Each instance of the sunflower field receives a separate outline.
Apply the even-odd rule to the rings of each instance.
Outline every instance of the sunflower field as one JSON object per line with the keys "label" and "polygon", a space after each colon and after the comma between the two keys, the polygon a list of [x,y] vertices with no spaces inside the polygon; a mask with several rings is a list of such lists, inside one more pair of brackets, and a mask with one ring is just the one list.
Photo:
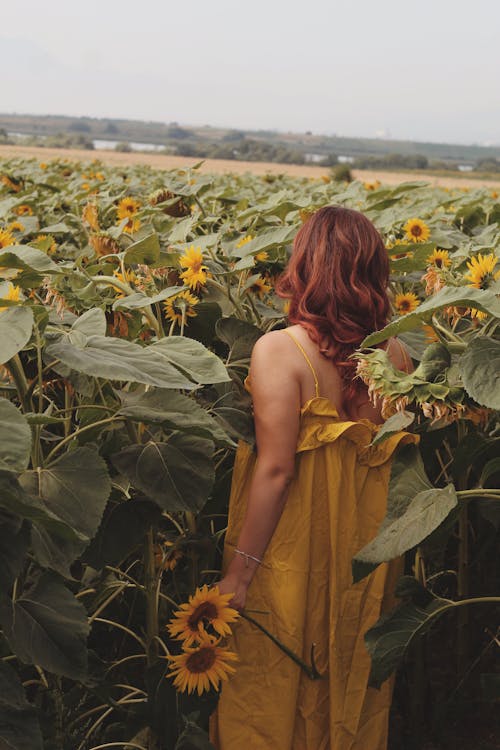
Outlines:
{"label": "sunflower field", "polygon": [[[262,333],[286,325],[286,303],[274,294],[275,281],[286,264],[295,232],[312,212],[330,203],[363,211],[382,232],[390,259],[393,318],[386,328],[369,336],[357,355],[359,372],[373,398],[382,400],[385,422],[372,442],[373,449],[395,430],[408,429],[420,434],[420,445],[401,449],[393,465],[386,518],[377,537],[352,560],[353,580],[359,580],[385,561],[404,555],[405,574],[398,584],[399,605],[365,634],[375,688],[398,669],[391,728],[392,748],[452,748],[457,735],[463,748],[497,748],[489,729],[498,711],[499,587],[497,557],[500,523],[500,301],[500,200],[492,190],[441,189],[417,182],[391,186],[278,176],[211,176],[194,167],[167,173],[146,168],[108,168],[104,164],[10,160],[0,164],[0,748],[15,750],[96,750],[120,747],[141,750],[180,750],[212,748],[205,730],[221,684],[238,666],[225,641],[237,616],[217,590],[234,452],[239,440],[252,441],[251,403],[243,385],[253,344]],[[405,342],[416,369],[409,374],[396,370],[378,345],[395,334]]]}

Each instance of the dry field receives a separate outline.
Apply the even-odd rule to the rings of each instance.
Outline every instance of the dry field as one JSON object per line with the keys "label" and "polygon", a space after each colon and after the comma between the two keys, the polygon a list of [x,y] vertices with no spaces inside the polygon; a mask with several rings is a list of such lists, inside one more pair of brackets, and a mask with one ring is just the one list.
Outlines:
{"label": "dry field", "polygon": [[[109,150],[81,151],[83,150],[32,147],[24,146],[2,146],[0,148],[0,158],[22,157],[27,158],[35,158],[45,161],[56,159],[86,160],[96,158],[107,164],[124,166],[140,164],[145,164],[158,169],[171,169],[189,167],[201,160],[196,158],[148,153],[122,153]],[[329,172],[327,168],[311,165],[289,165],[272,163],[209,159],[205,159],[199,171],[214,173],[251,173],[257,175],[272,174],[284,174],[301,177],[318,177]],[[486,180],[466,177],[462,178],[430,175],[412,172],[380,172],[369,170],[352,170],[353,177],[367,182],[378,180],[386,184],[393,185],[407,181],[422,180],[433,186],[456,187],[479,187],[483,186],[500,187],[500,180]]]}

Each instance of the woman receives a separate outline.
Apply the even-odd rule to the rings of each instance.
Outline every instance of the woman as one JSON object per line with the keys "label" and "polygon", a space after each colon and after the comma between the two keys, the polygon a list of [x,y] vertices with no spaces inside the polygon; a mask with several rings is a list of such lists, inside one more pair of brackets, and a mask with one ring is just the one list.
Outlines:
{"label": "woman", "polygon": [[[371,222],[359,212],[340,207],[324,207],[311,217],[297,233],[290,262],[278,285],[278,294],[290,300],[289,328],[262,335],[253,349],[250,369],[257,451],[240,442],[234,471],[224,557],[224,576],[218,587],[222,593],[234,592],[232,605],[247,612],[305,661],[310,662],[313,643],[316,667],[323,678],[314,681],[253,624],[243,618],[234,629],[232,647],[240,656],[236,675],[224,685],[216,714],[212,718],[212,740],[222,750],[385,750],[392,683],[388,680],[379,691],[367,686],[371,662],[362,637],[385,609],[392,607],[394,583],[400,572],[400,561],[379,566],[370,576],[352,585],[351,557],[374,537],[385,514],[391,459],[398,445],[416,439],[403,431],[374,446],[370,445],[381,421],[380,409],[370,402],[366,387],[355,376],[355,365],[350,356],[367,335],[385,325],[391,312],[387,293],[388,259],[383,240]],[[407,370],[412,363],[399,341],[390,340],[387,351],[396,367]]]}

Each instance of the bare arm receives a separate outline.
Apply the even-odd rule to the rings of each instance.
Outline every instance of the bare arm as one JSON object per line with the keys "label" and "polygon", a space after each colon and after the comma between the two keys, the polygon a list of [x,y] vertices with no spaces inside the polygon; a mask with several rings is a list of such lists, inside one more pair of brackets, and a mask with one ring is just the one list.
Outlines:
{"label": "bare arm", "polygon": [[[259,559],[263,556],[280,518],[285,505],[290,482],[293,477],[300,416],[300,384],[290,357],[290,343],[282,332],[273,332],[259,339],[254,348],[251,361],[251,371],[257,453],[257,460],[250,489],[246,514],[237,543],[237,548]],[[244,607],[247,589],[258,566],[257,562],[235,553],[219,586],[221,593],[235,592],[232,605],[239,609]]]}

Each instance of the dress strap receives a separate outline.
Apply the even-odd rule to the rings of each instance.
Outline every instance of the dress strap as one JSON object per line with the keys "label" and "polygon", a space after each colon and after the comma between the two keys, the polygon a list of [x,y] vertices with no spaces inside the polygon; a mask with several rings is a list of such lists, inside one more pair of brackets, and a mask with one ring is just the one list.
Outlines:
{"label": "dress strap", "polygon": [[315,387],[315,393],[316,397],[320,397],[319,386],[319,382],[314,368],[306,352],[303,347],[289,329],[283,329],[285,333],[287,333],[294,342],[302,354],[310,369],[314,379]]}

